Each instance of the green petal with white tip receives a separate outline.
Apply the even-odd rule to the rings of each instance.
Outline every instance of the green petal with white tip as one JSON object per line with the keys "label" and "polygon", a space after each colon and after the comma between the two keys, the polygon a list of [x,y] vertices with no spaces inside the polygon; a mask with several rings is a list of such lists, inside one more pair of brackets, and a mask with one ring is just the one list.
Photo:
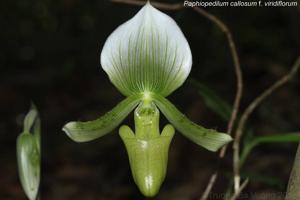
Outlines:
{"label": "green petal with white tip", "polygon": [[184,115],[169,101],[165,98],[159,95],[155,95],[153,96],[155,103],[165,116],[174,126],[174,127],[186,137],[195,143],[211,151],[217,151],[218,149],[232,140],[231,136],[227,134],[218,132],[212,129],[207,129],[201,126],[196,124],[191,121]]}
{"label": "green petal with white tip", "polygon": [[140,96],[138,95],[128,97],[111,110],[101,117],[97,119],[92,121],[82,122],[75,122],[75,121],[67,123],[63,128],[63,131],[72,139],[77,142],[85,142],[93,140],[98,138],[110,132],[117,127],[138,104],[140,100]]}
{"label": "green petal with white tip", "polygon": [[180,86],[186,79],[190,72],[192,63],[192,57],[189,45],[184,35],[174,20],[165,14],[161,12],[147,3],[133,18],[118,27],[108,38],[101,53],[101,63],[102,67],[108,75],[111,81],[123,94],[127,96],[138,93],[151,92],[159,94],[163,96],[167,96]]}

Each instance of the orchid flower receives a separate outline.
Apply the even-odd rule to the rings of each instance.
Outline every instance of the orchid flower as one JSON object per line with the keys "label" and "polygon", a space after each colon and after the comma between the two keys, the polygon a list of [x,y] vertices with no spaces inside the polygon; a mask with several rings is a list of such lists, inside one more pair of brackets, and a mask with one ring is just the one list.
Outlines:
{"label": "orchid flower", "polygon": [[[175,107],[166,97],[182,85],[190,73],[192,64],[192,54],[187,40],[174,20],[154,7],[148,2],[134,17],[118,27],[107,39],[101,53],[101,64],[103,69],[107,74],[110,80],[114,85],[126,98],[108,113],[96,120],[85,122],[69,122],[63,128],[67,135],[76,142],[84,142],[93,140],[113,131],[134,109],[135,127],[135,133],[126,125],[120,126],[119,133],[127,149],[134,181],[145,196],[153,196],[157,194],[166,174],[169,146],[174,135],[175,129],[193,142],[211,151],[215,151],[232,140],[229,135],[205,128],[192,122]],[[166,125],[160,135],[159,126],[159,112],[160,110],[171,124]]]}
{"label": "orchid flower", "polygon": [[40,180],[40,166],[41,154],[40,123],[40,119],[36,107],[32,104],[31,108],[24,120],[24,129],[22,133],[18,136],[17,141],[17,158],[19,175],[22,187],[25,193],[30,200],[36,200],[38,195]]}

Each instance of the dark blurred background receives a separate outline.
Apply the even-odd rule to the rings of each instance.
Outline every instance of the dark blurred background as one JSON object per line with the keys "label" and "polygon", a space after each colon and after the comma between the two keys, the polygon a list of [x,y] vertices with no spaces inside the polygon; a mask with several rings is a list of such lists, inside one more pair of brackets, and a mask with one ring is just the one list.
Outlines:
{"label": "dark blurred background", "polygon": [[[141,7],[113,3],[109,1],[49,0],[12,0],[0,2],[0,114],[0,200],[20,200],[25,199],[17,174],[15,144],[16,138],[22,130],[23,119],[29,108],[31,100],[35,102],[41,114],[42,126],[42,169],[41,198],[47,200],[84,200],[94,200],[145,199],[138,191],[132,179],[125,149],[116,131],[93,142],[79,144],[72,141],[61,131],[62,125],[71,120],[92,120],[108,111],[124,98],[109,81],[107,76],[100,66],[100,53],[105,40],[116,27],[132,17]],[[287,72],[300,52],[300,6],[291,8],[208,8],[210,12],[221,18],[231,29],[238,49],[245,81],[244,96],[242,102],[242,109],[267,87]],[[232,60],[225,36],[214,24],[189,9],[167,13],[175,19],[188,39],[193,53],[193,68],[189,77],[202,82],[214,90],[225,100],[232,103],[235,93],[235,79]],[[217,155],[197,146],[177,133],[170,148],[168,175],[156,199],[165,200],[190,200],[199,199],[217,162]],[[252,199],[258,199],[266,193],[275,194],[274,199],[282,199],[295,153],[296,144],[260,145],[250,156],[242,172],[250,177],[250,183],[242,199],[251,199],[245,194],[252,194]],[[298,74],[291,82],[278,91],[261,106],[249,120],[256,136],[300,131],[300,83]],[[207,108],[194,86],[187,82],[168,98],[192,120],[205,126],[222,131],[226,130],[226,125],[219,116]],[[221,169],[222,174],[218,180],[211,199],[222,199],[216,194],[221,194],[227,189],[231,175],[231,149],[229,151]],[[123,123],[133,126],[132,114]],[[162,117],[161,124],[167,124],[166,120]],[[167,1],[172,3],[181,1]]]}

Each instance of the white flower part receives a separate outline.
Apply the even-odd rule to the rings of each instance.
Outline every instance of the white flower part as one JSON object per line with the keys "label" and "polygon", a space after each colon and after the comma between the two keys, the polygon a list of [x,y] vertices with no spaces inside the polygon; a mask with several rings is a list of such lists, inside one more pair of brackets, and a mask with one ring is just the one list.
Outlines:
{"label": "white flower part", "polygon": [[111,81],[123,94],[127,96],[138,93],[152,92],[164,96],[168,95],[183,84],[190,72],[192,63],[192,54],[188,42],[180,29],[174,20],[165,14],[155,8],[148,2],[133,18],[121,25],[109,36],[104,45],[101,55],[101,64],[104,70],[108,75]]}

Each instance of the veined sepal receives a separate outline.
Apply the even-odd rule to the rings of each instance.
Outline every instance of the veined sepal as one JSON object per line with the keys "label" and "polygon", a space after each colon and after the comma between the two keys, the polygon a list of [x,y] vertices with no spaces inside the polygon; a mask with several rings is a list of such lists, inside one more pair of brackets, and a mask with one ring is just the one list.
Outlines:
{"label": "veined sepal", "polygon": [[192,54],[188,42],[180,29],[174,20],[167,15],[161,12],[155,8],[148,2],[135,16],[117,28],[108,38],[105,43],[101,53],[101,66],[108,75],[112,83],[126,96],[147,91],[158,93],[163,96],[167,96],[183,84],[190,72],[192,63]]}
{"label": "veined sepal", "polygon": [[149,104],[145,104],[141,103],[135,111],[135,134],[129,127],[124,125],[119,129],[119,133],[124,143],[127,150],[130,165],[133,177],[134,180],[142,194],[148,197],[153,197],[158,193],[167,173],[168,153],[170,144],[175,132],[173,126],[169,124],[165,126],[161,134],[159,132],[159,112],[154,104],[150,102]]}

